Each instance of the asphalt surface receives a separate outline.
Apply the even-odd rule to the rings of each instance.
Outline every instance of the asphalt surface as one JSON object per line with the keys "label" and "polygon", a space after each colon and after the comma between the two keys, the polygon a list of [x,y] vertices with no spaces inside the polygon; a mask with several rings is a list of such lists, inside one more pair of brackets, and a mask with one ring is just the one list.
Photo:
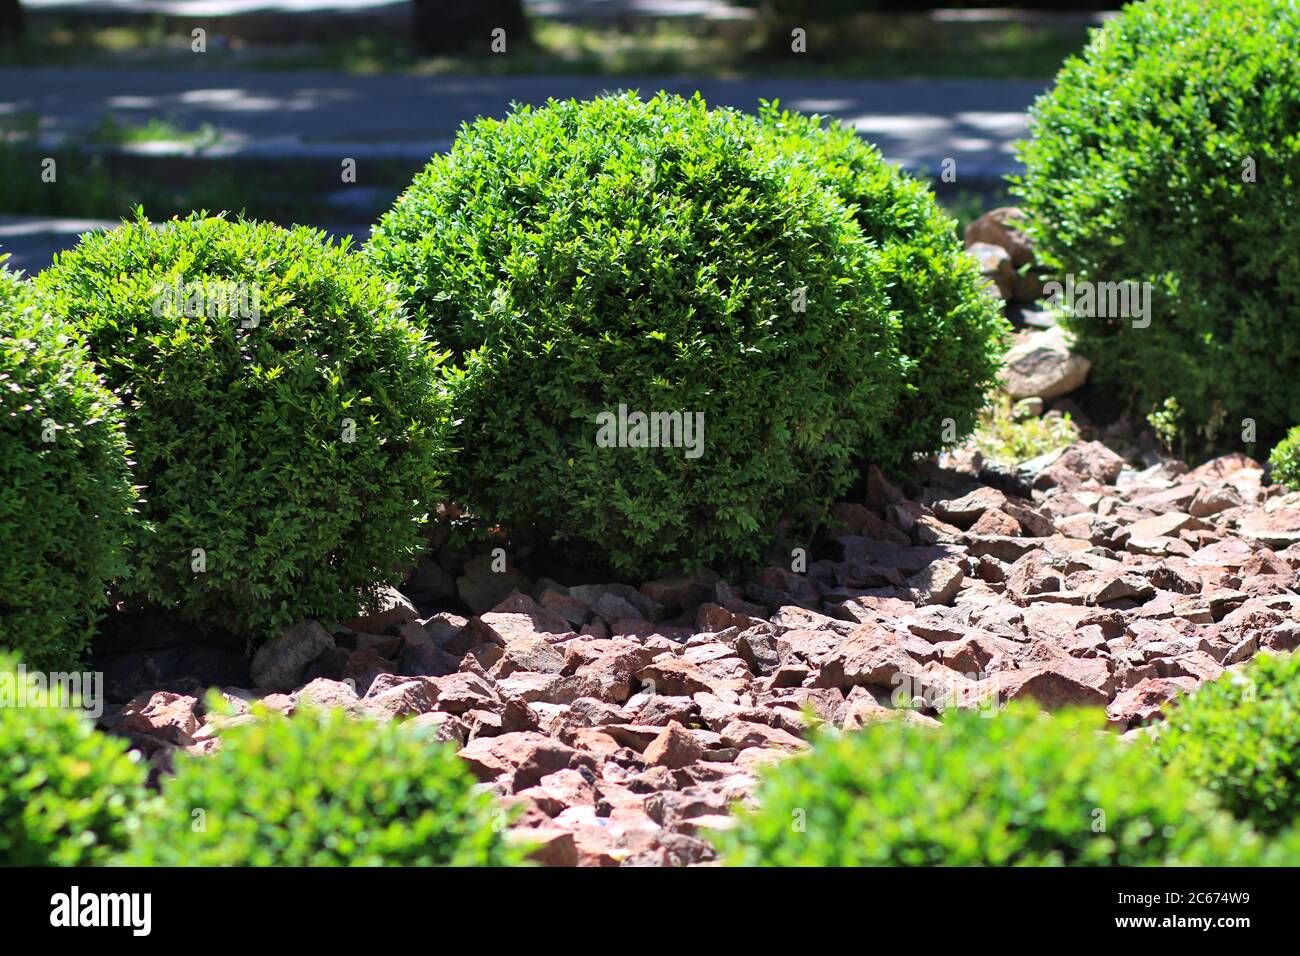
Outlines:
{"label": "asphalt surface", "polygon": [[[541,105],[551,98],[585,98],[615,90],[666,91],[689,95],[699,90],[710,103],[754,111],[762,99],[777,99],[786,107],[838,117],[879,146],[886,157],[915,172],[936,173],[953,159],[958,189],[966,182],[979,189],[1017,170],[1013,143],[1027,134],[1025,111],[1046,84],[1039,81],[975,80],[722,79],[670,77],[511,76],[487,77],[352,76],[326,72],[0,69],[0,121],[28,116],[38,119],[38,147],[82,142],[110,114],[122,123],[138,125],[158,117],[180,131],[208,131],[203,141],[137,143],[119,147],[122,151],[186,162],[191,156],[276,163],[301,171],[337,170],[342,159],[394,158],[418,162],[448,147],[461,124],[480,116],[503,116],[514,102]],[[53,251],[69,246],[86,227],[84,221],[13,219],[0,219],[0,249],[14,253],[14,265],[30,270],[43,268]],[[13,210],[4,203],[4,183],[0,183],[0,218]]]}

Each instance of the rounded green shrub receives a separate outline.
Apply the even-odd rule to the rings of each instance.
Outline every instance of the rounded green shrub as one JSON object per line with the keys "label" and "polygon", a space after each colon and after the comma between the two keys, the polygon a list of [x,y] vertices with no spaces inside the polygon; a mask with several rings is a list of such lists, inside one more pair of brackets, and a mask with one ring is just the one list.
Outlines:
{"label": "rounded green shrub", "polygon": [[1243,418],[1254,418],[1259,440],[1271,444],[1294,422],[1300,396],[1300,192],[1300,137],[1300,7],[1291,0],[1150,0],[1130,5],[1095,35],[1081,56],[1068,59],[1051,90],[1031,109],[1031,140],[1020,148],[1026,172],[1014,191],[1024,198],[1041,261],[1055,272],[1080,351],[1094,359],[1093,376],[1103,388],[1132,402],[1139,416],[1173,398],[1184,413],[1183,429],[1208,443],[1235,441]]}
{"label": "rounded green shrub", "polygon": [[100,865],[127,848],[135,831],[137,816],[148,798],[145,771],[122,739],[95,731],[92,721],[73,707],[77,703],[39,686],[19,687],[26,682],[15,657],[0,654],[0,863],[9,866],[71,866]]}
{"label": "rounded green shrub", "polygon": [[791,758],[766,771],[756,794],[759,810],[743,812],[736,828],[718,835],[724,858],[732,864],[791,866],[895,865],[1140,865],[1249,863],[1257,858],[1260,843],[1254,831],[1219,809],[1213,799],[1176,774],[1164,773],[1143,747],[1124,743],[1103,730],[1099,716],[1084,712],[1048,717],[1014,706],[998,716],[965,709],[945,716],[942,728],[888,720],[851,733],[819,735],[809,753]]}
{"label": "rounded green shrub", "polygon": [[250,866],[505,865],[520,862],[520,849],[505,839],[506,814],[482,791],[451,745],[426,739],[416,729],[400,723],[381,725],[351,718],[339,710],[326,713],[305,709],[288,718],[256,708],[254,720],[225,727],[218,751],[207,756],[178,756],[175,775],[164,779],[159,810],[145,819],[139,840],[124,862],[131,865]]}
{"label": "rounded green shrub", "polygon": [[9,272],[0,256],[0,645],[18,651],[34,669],[75,670],[107,599],[108,581],[119,572],[133,498],[119,407],[86,357],[83,341],[59,316],[44,314],[35,307],[29,283]]}
{"label": "rounded green shrub", "polygon": [[1283,440],[1276,445],[1270,455],[1271,474],[1274,481],[1292,491],[1300,490],[1300,425],[1291,429]]}
{"label": "rounded green shrub", "polygon": [[1169,765],[1213,793],[1236,817],[1253,822],[1261,830],[1276,831],[1300,820],[1300,655],[1262,654],[1241,670],[1232,670],[1180,700],[1157,729],[1154,743],[1158,754]]}
{"label": "rounded green shrub", "polygon": [[455,355],[453,379],[458,430],[451,494],[481,518],[507,525],[517,537],[544,540],[577,563],[630,576],[701,565],[732,566],[761,558],[779,526],[805,533],[850,481],[862,433],[886,416],[902,385],[895,324],[850,212],[807,165],[797,163],[748,116],[662,93],[647,102],[627,94],[518,110],[503,121],[483,119],[463,128],[449,154],[435,157],[379,223],[366,249],[371,262],[397,285],[413,312]]}
{"label": "rounded green shrub", "polygon": [[811,166],[821,180],[848,204],[869,246],[872,270],[885,285],[890,307],[900,322],[900,347],[908,368],[903,397],[892,415],[875,422],[872,435],[863,443],[864,454],[883,467],[903,467],[918,454],[934,454],[971,434],[1001,366],[1008,330],[999,301],[986,294],[980,269],[957,236],[954,220],[938,205],[928,184],[904,174],[850,128],[764,105],[760,119],[784,138],[783,147],[794,160]]}
{"label": "rounded green shrub", "polygon": [[79,325],[101,370],[125,403],[127,428],[142,492],[142,524],[132,543],[132,572],[122,591],[176,609],[180,618],[257,637],[305,619],[338,620],[373,604],[380,586],[397,582],[422,545],[421,522],[437,492],[447,406],[439,373],[440,357],[360,259],[313,230],[198,216],[154,226],[141,216],[118,229],[88,234],[36,280],[44,302]]}

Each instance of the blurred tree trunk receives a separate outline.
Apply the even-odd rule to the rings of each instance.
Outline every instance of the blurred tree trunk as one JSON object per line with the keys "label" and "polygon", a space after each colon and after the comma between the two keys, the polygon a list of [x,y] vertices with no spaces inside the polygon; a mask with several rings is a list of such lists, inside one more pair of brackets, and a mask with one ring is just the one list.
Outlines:
{"label": "blurred tree trunk", "polygon": [[0,41],[16,38],[22,33],[23,23],[23,12],[18,0],[0,0]]}
{"label": "blurred tree trunk", "polygon": [[529,31],[521,0],[412,0],[413,43],[417,53],[432,54],[467,52],[492,53],[493,31],[499,28],[505,30],[506,52],[529,41]]}

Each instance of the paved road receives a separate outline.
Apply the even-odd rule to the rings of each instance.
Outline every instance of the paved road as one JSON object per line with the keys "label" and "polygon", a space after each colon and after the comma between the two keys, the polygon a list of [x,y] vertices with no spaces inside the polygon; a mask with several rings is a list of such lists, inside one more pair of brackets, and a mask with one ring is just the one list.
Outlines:
{"label": "paved road", "polygon": [[42,136],[51,142],[78,138],[110,113],[136,123],[156,116],[193,131],[209,123],[221,133],[221,141],[205,150],[207,155],[337,161],[342,156],[422,158],[446,148],[463,120],[504,114],[512,101],[541,105],[549,98],[586,97],[614,89],[666,90],[689,95],[699,89],[710,103],[753,110],[760,99],[779,99],[790,108],[839,116],[881,147],[886,156],[910,168],[938,169],[945,158],[957,159],[957,177],[997,177],[1015,168],[1012,143],[1026,132],[1024,111],[1045,85],[1039,81],[742,79],[734,80],[657,77],[424,77],[397,75],[359,77],[317,72],[238,71],[32,70],[0,69],[0,115],[37,114]]}
{"label": "paved road", "polygon": [[[281,161],[307,173],[317,166],[336,170],[341,158],[395,157],[419,162],[448,146],[461,122],[480,116],[501,116],[512,101],[540,104],[548,98],[587,97],[612,89],[668,90],[686,95],[699,89],[711,103],[753,110],[760,99],[778,99],[790,108],[839,116],[881,147],[886,156],[910,169],[938,171],[946,157],[957,160],[957,184],[983,185],[1017,169],[1011,144],[1026,133],[1024,110],[1043,87],[1036,81],[898,81],[774,79],[725,80],[652,77],[611,79],[596,77],[355,77],[326,73],[230,71],[169,73],[165,71],[0,69],[0,119],[28,114],[39,116],[40,137],[49,144],[79,140],[108,113],[135,124],[158,116],[185,130],[197,130],[210,123],[221,137],[201,155]],[[0,248],[14,253],[13,265],[33,272],[47,265],[53,252],[70,245],[87,226],[83,220],[0,219]],[[129,148],[154,154],[173,150],[182,158],[192,145],[145,144]],[[0,182],[0,217],[5,213],[4,183]]]}
{"label": "paved road", "polygon": [[75,244],[79,235],[84,232],[109,226],[114,224],[103,220],[0,216],[0,254],[8,253],[10,257],[6,264],[7,268],[34,274],[49,265],[54,254]]}

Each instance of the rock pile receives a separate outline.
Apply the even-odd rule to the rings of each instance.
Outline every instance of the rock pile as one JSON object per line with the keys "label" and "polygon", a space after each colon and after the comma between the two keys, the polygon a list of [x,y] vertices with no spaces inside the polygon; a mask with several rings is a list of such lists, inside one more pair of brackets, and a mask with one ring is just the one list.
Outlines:
{"label": "rock pile", "polygon": [[[1102,445],[1086,442],[1039,463],[1027,498],[981,484],[971,475],[935,467],[912,500],[873,470],[864,500],[837,505],[834,530],[802,573],[771,566],[739,587],[708,573],[644,584],[575,586],[515,576],[511,593],[482,614],[423,616],[396,591],[383,611],[330,632],[314,622],[292,629],[262,649],[253,668],[264,687],[224,691],[241,714],[255,697],[286,713],[307,702],[344,708],[452,742],[483,783],[522,809],[517,828],[539,844],[538,859],[554,865],[667,865],[709,862],[713,854],[704,832],[732,825],[729,807],[750,798],[758,768],[806,748],[806,713],[840,728],[893,719],[933,723],[949,707],[992,707],[1023,698],[1048,711],[1077,704],[1104,708],[1117,732],[1138,733],[1180,694],[1265,650],[1288,651],[1300,644],[1300,496],[1262,485],[1262,468],[1242,455],[1225,456],[1193,470],[1174,461],[1137,473]],[[223,726],[250,716],[207,717],[193,696],[146,694],[104,722],[160,759],[177,747],[204,753],[219,745]],[[470,580],[465,593],[488,593]]]}
{"label": "rock pile", "polygon": [[1086,382],[1091,366],[1089,360],[1073,351],[1073,337],[1055,323],[1055,313],[1035,306],[1044,292],[1043,273],[1037,264],[1032,240],[1023,232],[1025,213],[1014,207],[1000,207],[984,214],[965,228],[966,249],[979,263],[989,284],[989,292],[1006,302],[1008,315],[1017,326],[1031,326],[1016,333],[1001,376],[1001,385],[1013,401],[1022,403],[1021,408],[1041,415],[1046,403],[1075,391]]}

